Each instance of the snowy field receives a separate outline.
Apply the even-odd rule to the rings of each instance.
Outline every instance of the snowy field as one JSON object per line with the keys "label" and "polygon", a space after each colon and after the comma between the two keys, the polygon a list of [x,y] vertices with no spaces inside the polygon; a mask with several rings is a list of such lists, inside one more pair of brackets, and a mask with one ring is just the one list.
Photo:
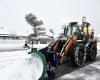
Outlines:
{"label": "snowy field", "polygon": [[19,50],[23,49],[24,43],[25,45],[25,40],[0,40],[0,51],[8,51],[15,50]]}
{"label": "snowy field", "polygon": [[[0,80],[38,80],[40,74],[38,73],[40,73],[39,70],[40,70],[38,66],[33,64],[36,62],[34,61],[36,61],[34,57],[33,63],[31,63],[31,56],[27,54],[27,51],[25,50],[21,50],[19,51],[0,52]],[[100,80],[100,50],[99,52],[100,48],[100,43],[98,43],[98,53],[97,58],[95,62],[91,62],[91,63],[81,68],[74,70],[71,71],[66,74],[63,75],[58,78],[57,80]]]}

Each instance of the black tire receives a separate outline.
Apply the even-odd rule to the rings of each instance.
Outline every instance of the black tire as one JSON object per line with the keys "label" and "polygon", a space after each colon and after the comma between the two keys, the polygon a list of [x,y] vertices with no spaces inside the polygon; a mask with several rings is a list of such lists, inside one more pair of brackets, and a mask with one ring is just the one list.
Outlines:
{"label": "black tire", "polygon": [[83,66],[85,61],[84,48],[83,44],[75,44],[72,52],[71,53],[70,60],[71,58],[72,65],[76,67],[76,66],[81,67]]}
{"label": "black tire", "polygon": [[48,80],[54,80],[56,76],[54,71],[47,71],[48,76]]}
{"label": "black tire", "polygon": [[55,67],[51,66],[51,64],[52,63],[48,62],[48,68],[47,66],[48,71],[47,69],[48,80],[54,80],[56,77],[55,71]]}
{"label": "black tire", "polygon": [[89,53],[86,57],[87,61],[94,61],[96,58],[97,52],[97,48],[95,43],[92,43],[89,49]]}

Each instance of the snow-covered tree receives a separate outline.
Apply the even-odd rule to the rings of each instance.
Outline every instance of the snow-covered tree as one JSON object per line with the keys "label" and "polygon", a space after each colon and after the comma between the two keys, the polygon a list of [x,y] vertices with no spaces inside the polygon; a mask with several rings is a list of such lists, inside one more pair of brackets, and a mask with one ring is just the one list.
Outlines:
{"label": "snow-covered tree", "polygon": [[[25,18],[29,25],[30,24],[32,27],[33,28],[33,32],[35,33],[31,34],[28,36],[28,40],[29,42],[34,40],[38,40],[39,41],[40,40],[40,41],[44,41],[47,42],[47,41],[51,41],[53,38],[54,31],[51,28],[50,31],[46,30],[46,28],[41,25],[43,25],[43,21],[42,20],[37,20],[37,17],[31,13],[28,14],[25,16]],[[46,40],[46,41],[45,40]]]}
{"label": "snow-covered tree", "polygon": [[54,33],[53,29],[48,30],[54,35]]}
{"label": "snow-covered tree", "polygon": [[27,22],[31,25],[32,25],[35,37],[36,36],[38,36],[38,31],[41,30],[43,29],[39,29],[41,28],[37,26],[43,25],[43,21],[41,20],[37,20],[37,18],[34,14],[30,13],[26,15],[25,18]]}

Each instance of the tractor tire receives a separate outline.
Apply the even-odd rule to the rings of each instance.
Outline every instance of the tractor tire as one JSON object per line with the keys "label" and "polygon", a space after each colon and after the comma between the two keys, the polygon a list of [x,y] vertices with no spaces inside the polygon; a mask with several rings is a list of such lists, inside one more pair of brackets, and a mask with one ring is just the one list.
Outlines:
{"label": "tractor tire", "polygon": [[70,60],[71,58],[71,62],[74,67],[78,67],[76,66],[81,67],[84,65],[85,59],[84,47],[83,44],[75,44],[73,49],[71,53]]}
{"label": "tractor tire", "polygon": [[96,58],[97,52],[97,48],[95,43],[92,43],[90,49],[89,47],[90,51],[89,49],[89,55],[86,56],[86,60],[89,61],[94,61]]}
{"label": "tractor tire", "polygon": [[47,69],[47,74],[50,74],[48,76],[48,80],[54,80],[56,77],[56,75],[54,71],[48,71]]}

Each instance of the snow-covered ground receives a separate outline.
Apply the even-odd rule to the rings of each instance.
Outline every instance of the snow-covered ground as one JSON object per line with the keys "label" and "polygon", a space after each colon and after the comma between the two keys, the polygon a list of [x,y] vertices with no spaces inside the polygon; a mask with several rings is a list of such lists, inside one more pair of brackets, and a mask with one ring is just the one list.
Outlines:
{"label": "snow-covered ground", "polygon": [[97,49],[100,50],[100,42],[98,42],[97,45]]}
{"label": "snow-covered ground", "polygon": [[62,76],[57,79],[58,80],[100,80],[100,51],[99,53],[96,61],[85,66],[76,70]]}
{"label": "snow-covered ground", "polygon": [[[34,60],[33,57],[31,55],[27,54],[27,51],[23,50],[25,51],[19,51],[5,52],[0,52],[0,80],[38,80],[41,74],[42,74],[41,72],[43,68],[42,68],[43,66],[41,60],[38,59],[36,58],[38,57],[34,57]],[[35,64],[37,63],[37,59],[38,60],[38,63],[40,64]],[[40,66],[42,67],[39,67]]]}
{"label": "snow-covered ground", "polygon": [[[28,51],[30,50],[25,50],[23,46],[24,46],[25,42],[25,40],[0,40],[0,80],[38,80],[39,78],[42,73],[41,73],[43,69],[43,67],[42,69],[43,65],[40,59],[34,56],[34,60],[32,56],[28,54]],[[38,45],[37,47],[42,47]],[[35,64],[38,63],[40,64]],[[39,67],[40,66],[42,67]]]}
{"label": "snow-covered ground", "polygon": [[95,62],[91,62],[91,63],[83,67],[76,70],[71,71],[71,72],[61,76],[56,80],[100,80],[100,43],[98,43],[97,49],[98,47],[98,52],[97,57]]}
{"label": "snow-covered ground", "polygon": [[24,43],[25,45],[25,40],[0,40],[0,51],[5,51],[16,50],[23,49]]}
{"label": "snow-covered ground", "polygon": [[[0,52],[0,80],[38,80],[38,79],[41,74],[39,71],[42,69],[40,68],[36,65],[35,65],[37,60],[36,58],[33,59],[33,58],[29,55],[28,55],[26,50],[22,50],[20,51],[16,51],[4,52]],[[76,70],[72,71],[69,73],[63,75],[58,78],[57,80],[100,80],[100,50],[99,52],[100,47],[100,43],[98,43],[98,52],[97,59],[96,61],[85,66]],[[31,61],[32,59],[34,60],[33,61]],[[41,63],[40,61],[39,63]]]}

